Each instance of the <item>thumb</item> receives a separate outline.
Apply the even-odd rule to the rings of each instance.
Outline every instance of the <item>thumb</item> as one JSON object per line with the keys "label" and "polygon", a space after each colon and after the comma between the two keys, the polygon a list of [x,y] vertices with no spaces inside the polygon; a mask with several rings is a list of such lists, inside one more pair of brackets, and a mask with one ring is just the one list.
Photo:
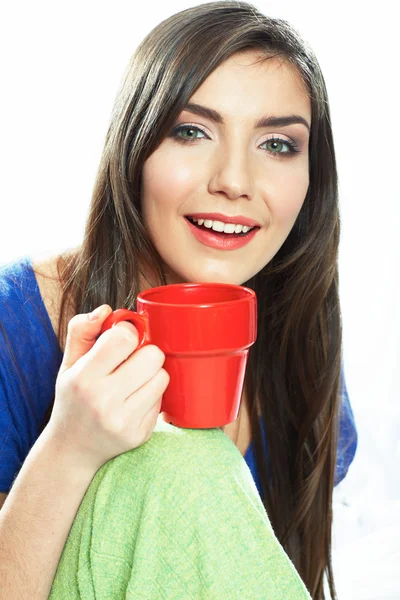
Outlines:
{"label": "thumb", "polygon": [[66,341],[63,359],[59,372],[60,374],[73,366],[77,360],[87,353],[93,346],[99,336],[104,320],[112,313],[112,309],[108,304],[103,304],[91,313],[85,314],[77,314],[69,321],[68,326]]}

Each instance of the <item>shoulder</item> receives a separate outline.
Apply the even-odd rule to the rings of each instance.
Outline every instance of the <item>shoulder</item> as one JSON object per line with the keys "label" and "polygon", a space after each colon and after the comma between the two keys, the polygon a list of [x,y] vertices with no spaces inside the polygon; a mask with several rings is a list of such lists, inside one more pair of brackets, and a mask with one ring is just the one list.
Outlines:
{"label": "shoulder", "polygon": [[33,257],[31,263],[36,279],[38,288],[44,304],[55,332],[57,335],[61,300],[61,286],[57,267],[59,258],[57,255],[44,257],[38,256]]}
{"label": "shoulder", "polygon": [[60,283],[58,269],[58,264],[60,259],[60,255],[42,255],[38,254],[31,257],[31,265],[36,277],[40,290],[44,292],[46,297],[52,290],[54,294],[59,292]]}
{"label": "shoulder", "polygon": [[10,325],[20,320],[26,310],[29,300],[34,294],[34,283],[29,268],[29,260],[26,256],[13,262],[3,263],[0,266],[0,324],[3,327]]}
{"label": "shoulder", "polygon": [[40,257],[23,256],[13,261],[0,264],[0,292],[4,296],[13,290],[26,291],[35,286],[36,282],[34,277],[42,285],[47,288],[49,282],[54,282],[56,274],[57,256]]}
{"label": "shoulder", "polygon": [[59,255],[39,255],[24,257],[12,262],[0,266],[0,303],[2,307],[0,311],[5,319],[9,326],[15,324],[26,316],[32,321],[32,315],[43,315],[43,304],[55,333],[57,336],[60,309],[61,305],[61,286],[58,274],[58,267]]}
{"label": "shoulder", "polygon": [[6,300],[20,291],[23,286],[24,279],[26,279],[27,267],[29,260],[26,256],[13,262],[4,263],[0,264],[0,297],[3,301]]}
{"label": "shoulder", "polygon": [[[32,258],[31,262],[40,295],[49,317],[55,334],[58,338],[59,323],[61,315],[61,306],[63,298],[63,285],[61,279],[61,271],[64,266],[65,257],[68,253],[59,254],[45,255],[37,255]],[[76,313],[74,308],[74,303],[71,299],[71,293],[64,309],[68,311],[65,317],[67,323]],[[58,339],[60,345],[63,343]]]}
{"label": "shoulder", "polygon": [[[62,286],[59,269],[61,258],[57,253],[53,255],[37,255],[33,257],[31,262],[37,283],[37,286],[55,334],[58,339],[58,332],[60,317],[62,298]],[[72,313],[69,318],[72,318]]]}

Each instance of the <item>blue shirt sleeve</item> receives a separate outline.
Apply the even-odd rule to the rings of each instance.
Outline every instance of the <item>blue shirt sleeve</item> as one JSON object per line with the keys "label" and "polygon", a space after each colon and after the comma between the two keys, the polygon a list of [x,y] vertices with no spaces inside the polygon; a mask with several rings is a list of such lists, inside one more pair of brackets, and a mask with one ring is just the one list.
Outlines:
{"label": "blue shirt sleeve", "polygon": [[29,260],[21,260],[14,264],[0,265],[0,492],[8,493],[25,459],[40,433],[40,426],[46,411],[55,393],[55,383],[62,356],[58,343],[39,291],[34,273],[29,267]]}
{"label": "blue shirt sleeve", "polygon": [[334,486],[338,485],[345,477],[348,471],[350,465],[354,459],[356,453],[358,442],[358,436],[353,413],[350,403],[345,380],[343,364],[342,366],[341,375],[340,394],[341,400],[340,404],[339,421],[338,438],[336,468]]}
{"label": "blue shirt sleeve", "polygon": [[[7,389],[5,380],[7,376],[3,359],[1,355],[0,366],[0,492],[4,492],[8,493],[12,485],[15,476],[22,464],[23,458],[22,441],[18,429],[18,425],[15,421],[12,408],[10,406],[11,402],[9,392]],[[0,352],[3,352],[2,341],[0,338]]]}

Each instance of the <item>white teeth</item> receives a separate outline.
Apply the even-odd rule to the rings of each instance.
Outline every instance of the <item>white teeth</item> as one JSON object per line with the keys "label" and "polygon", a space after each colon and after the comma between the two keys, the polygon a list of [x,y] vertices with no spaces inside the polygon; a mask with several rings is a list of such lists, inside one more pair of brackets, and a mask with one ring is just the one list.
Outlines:
{"label": "white teeth", "polygon": [[219,232],[223,232],[228,234],[237,233],[247,233],[253,227],[245,226],[240,224],[224,223],[220,221],[216,220],[215,221],[207,219],[196,219],[192,217],[190,218],[199,225],[204,224],[205,227],[213,230]]}
{"label": "white teeth", "polygon": [[216,220],[217,221],[213,221],[212,228],[214,231],[223,232],[224,230],[224,223]]}
{"label": "white teeth", "polygon": [[224,227],[224,232],[230,234],[234,233],[235,231],[236,225],[234,224],[225,224]]}

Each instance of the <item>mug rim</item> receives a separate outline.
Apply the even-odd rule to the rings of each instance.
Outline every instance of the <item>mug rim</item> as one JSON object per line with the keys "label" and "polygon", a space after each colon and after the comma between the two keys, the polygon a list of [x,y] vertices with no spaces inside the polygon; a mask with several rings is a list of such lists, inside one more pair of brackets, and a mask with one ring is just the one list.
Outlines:
{"label": "mug rim", "polygon": [[[206,308],[223,306],[227,306],[233,303],[242,303],[247,302],[252,299],[256,300],[256,293],[248,287],[239,285],[219,282],[184,282],[182,283],[170,284],[148,288],[137,295],[137,299],[144,305],[148,305],[187,308]],[[190,288],[201,287],[206,286],[212,288],[229,288],[240,289],[243,293],[243,297],[236,299],[226,300],[219,302],[200,303],[187,304],[155,301],[147,297],[154,293],[156,294],[168,287],[183,288]]]}

